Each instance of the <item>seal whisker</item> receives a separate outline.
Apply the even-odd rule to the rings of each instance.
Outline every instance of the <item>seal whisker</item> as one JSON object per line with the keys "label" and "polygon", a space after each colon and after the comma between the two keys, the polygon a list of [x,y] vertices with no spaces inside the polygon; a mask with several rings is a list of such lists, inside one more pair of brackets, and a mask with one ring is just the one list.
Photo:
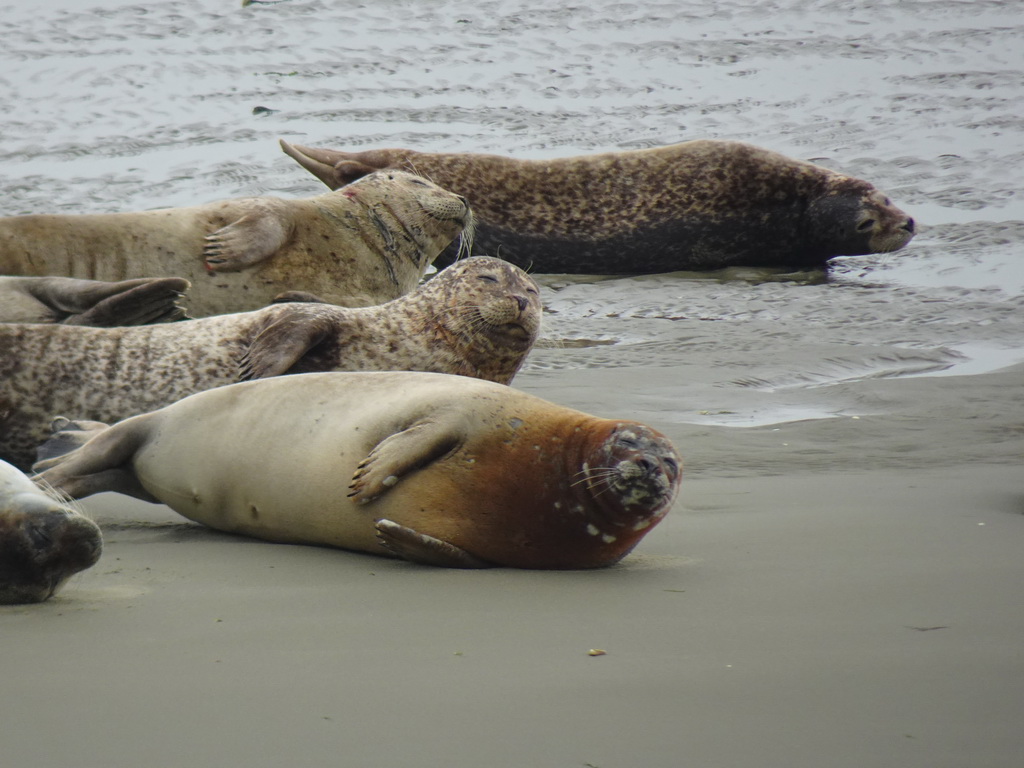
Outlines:
{"label": "seal whisker", "polygon": [[604,483],[610,483],[610,478],[615,476],[618,471],[614,468],[590,468],[578,472],[573,476],[580,478],[570,483],[570,487],[574,487],[583,483],[592,482],[594,486]]}

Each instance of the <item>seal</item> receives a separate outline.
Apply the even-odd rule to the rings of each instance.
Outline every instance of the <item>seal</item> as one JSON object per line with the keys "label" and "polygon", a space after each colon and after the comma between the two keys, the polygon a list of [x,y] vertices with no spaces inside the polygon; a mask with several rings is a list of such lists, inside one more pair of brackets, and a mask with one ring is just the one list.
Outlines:
{"label": "seal", "polygon": [[412,174],[388,171],[369,175],[343,190],[305,199],[265,197],[232,199],[199,206],[124,213],[85,215],[31,215],[0,218],[0,274],[23,276],[64,276],[112,281],[155,276],[181,276],[192,283],[187,309],[196,317],[258,309],[269,303],[277,293],[286,290],[310,291],[342,306],[368,306],[385,302],[413,290],[437,255],[466,229],[472,218],[464,199]]}
{"label": "seal", "polygon": [[104,327],[161,323],[184,319],[187,315],[179,303],[190,285],[182,278],[147,278],[116,282],[108,282],[57,277],[0,277],[0,323],[55,323]]}
{"label": "seal", "polygon": [[508,384],[523,362],[540,329],[541,307],[537,286],[531,278],[512,264],[486,256],[458,261],[409,294],[376,307],[344,308],[322,303],[281,303],[255,311],[183,321],[179,323],[125,328],[94,328],[54,325],[0,325],[0,456],[20,467],[28,467],[53,415],[64,414],[109,423],[164,406],[195,392],[243,380],[314,371],[415,370],[460,374]]}
{"label": "seal", "polygon": [[324,545],[373,553],[387,553],[420,563],[452,567],[502,566],[544,569],[581,569],[611,565],[627,554],[666,515],[678,490],[682,461],[664,434],[634,421],[598,418],[492,382],[443,374],[400,372],[316,373],[246,382],[199,393],[160,410],[131,418],[97,433],[77,450],[38,462],[41,480],[76,498],[112,490],[165,504],[186,517],[217,529],[272,541]]}
{"label": "seal", "polygon": [[102,536],[98,527],[52,490],[39,487],[20,471],[6,462],[0,461],[0,604],[16,604],[41,602],[54,595],[72,575],[90,567],[99,559],[102,548]]}
{"label": "seal", "polygon": [[[310,148],[281,142],[284,151],[333,189],[382,168],[411,169],[470,199],[476,219],[474,251],[493,254],[539,273],[639,274],[683,270],[707,271],[733,266],[823,269],[832,257],[895,251],[907,244],[915,232],[915,222],[870,183],[745,143],[731,141],[699,140],[648,149],[544,160],[520,160],[502,156],[464,153],[423,153],[401,149],[382,149],[354,153]],[[455,256],[446,252],[436,263],[445,264]]]}

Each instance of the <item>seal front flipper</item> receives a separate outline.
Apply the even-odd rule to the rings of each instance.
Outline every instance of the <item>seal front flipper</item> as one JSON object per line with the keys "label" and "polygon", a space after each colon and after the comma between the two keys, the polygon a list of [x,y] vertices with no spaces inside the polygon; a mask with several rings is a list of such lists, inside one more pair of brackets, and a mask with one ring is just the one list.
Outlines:
{"label": "seal front flipper", "polygon": [[205,237],[206,243],[202,252],[207,270],[211,272],[235,272],[251,267],[274,255],[292,238],[293,220],[287,202],[273,198],[259,198],[246,201],[251,210],[239,219]]}
{"label": "seal front flipper", "polygon": [[239,362],[239,380],[244,381],[270,377],[284,374],[307,353],[331,335],[338,335],[339,328],[334,319],[311,307],[283,305],[286,309],[264,328],[251,342]]}
{"label": "seal front flipper", "polygon": [[462,549],[449,543],[406,527],[387,519],[380,519],[376,523],[377,536],[382,546],[394,555],[409,561],[426,565],[454,568],[482,568],[493,567],[491,563],[481,560]]}
{"label": "seal front flipper", "polygon": [[358,466],[349,487],[348,497],[359,503],[370,502],[398,483],[399,479],[413,470],[421,468],[451,452],[463,442],[466,431],[459,420],[454,418],[419,422],[382,440]]}

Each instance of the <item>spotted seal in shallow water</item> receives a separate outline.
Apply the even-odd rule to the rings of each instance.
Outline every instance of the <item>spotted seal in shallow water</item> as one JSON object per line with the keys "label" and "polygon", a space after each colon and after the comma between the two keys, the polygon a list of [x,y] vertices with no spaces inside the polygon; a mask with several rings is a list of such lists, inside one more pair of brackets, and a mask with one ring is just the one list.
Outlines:
{"label": "spotted seal in shallow water", "polygon": [[44,601],[57,592],[70,576],[93,565],[100,557],[102,538],[98,527],[53,493],[43,490],[10,464],[0,461],[0,604],[34,603]]}
{"label": "spotted seal in shallow water", "polygon": [[[636,274],[683,270],[713,270],[731,266],[821,268],[832,257],[894,251],[907,244],[915,232],[915,222],[870,183],[758,147],[735,141],[699,140],[648,149],[544,160],[519,160],[502,156],[464,153],[423,153],[397,148],[348,153],[281,143],[284,151],[333,189],[384,168],[413,170],[466,197],[474,209],[477,225],[473,251],[496,255],[538,273]],[[446,264],[454,255],[447,252],[437,263]]]}
{"label": "spotted seal in shallow water", "polygon": [[0,325],[0,456],[22,467],[28,466],[51,418],[59,414],[109,422],[158,408],[192,393],[244,379],[314,371],[347,370],[418,370],[460,374],[508,383],[521,365],[539,331],[541,307],[536,283],[524,273],[509,263],[485,256],[458,261],[413,292],[380,307],[344,308],[318,303],[283,303],[252,312],[183,321],[175,324],[124,328],[94,328],[36,325]]}
{"label": "spotted seal in shallow water", "polygon": [[58,277],[0,277],[0,323],[56,323],[104,327],[149,324],[183,319],[187,316],[179,303],[189,285],[186,280],[179,278],[148,278],[116,282],[108,282]]}
{"label": "spotted seal in shallow water", "polygon": [[457,376],[424,373],[378,372],[312,374],[241,383],[204,392],[97,432],[80,449],[38,463],[42,479],[74,497],[110,490],[164,503],[186,517],[218,529],[274,541],[326,545],[377,553],[389,552],[416,562],[449,567],[592,568],[613,564],[625,555],[667,514],[678,488],[682,462],[666,437],[649,427],[632,421],[597,418],[494,383]]}
{"label": "spotted seal in shallow water", "polygon": [[31,215],[0,218],[0,274],[26,276],[54,275],[112,281],[155,276],[182,276],[192,283],[187,308],[196,317],[262,308],[283,290],[305,290],[343,306],[370,306],[390,300],[413,290],[437,255],[466,228],[471,216],[465,200],[415,175],[397,171],[369,175],[343,190],[305,199],[265,197],[232,199],[199,206],[124,213],[85,215]]}

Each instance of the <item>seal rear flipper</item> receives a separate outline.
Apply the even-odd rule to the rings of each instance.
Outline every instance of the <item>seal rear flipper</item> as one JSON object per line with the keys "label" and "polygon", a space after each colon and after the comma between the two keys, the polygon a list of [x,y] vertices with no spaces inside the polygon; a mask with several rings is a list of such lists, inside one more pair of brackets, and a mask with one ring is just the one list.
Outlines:
{"label": "seal rear flipper", "polygon": [[424,421],[389,436],[380,442],[358,466],[349,487],[348,497],[359,503],[368,503],[398,483],[401,477],[448,454],[462,443],[465,431],[455,419],[448,419],[443,421]]}
{"label": "seal rear flipper", "polygon": [[119,291],[101,300],[88,309],[63,320],[64,324],[100,327],[129,326],[171,322],[188,318],[186,312],[178,303],[190,286],[187,280],[179,278],[154,278],[128,281],[111,284],[119,287]]}
{"label": "seal rear flipper", "polygon": [[377,536],[382,546],[397,557],[417,563],[434,566],[465,569],[494,567],[491,563],[482,560],[460,548],[449,543],[406,527],[387,519],[380,519],[376,523]]}
{"label": "seal rear flipper", "polygon": [[236,221],[206,236],[203,256],[207,270],[211,272],[229,272],[240,271],[256,265],[273,256],[291,239],[293,224],[288,204],[284,201],[271,198],[257,198],[245,202],[252,209]]}
{"label": "seal rear flipper", "polygon": [[51,434],[49,438],[37,448],[36,462],[33,466],[33,471],[39,472],[56,463],[57,459],[79,448],[99,433],[109,429],[109,425],[101,422],[82,420],[74,421],[62,416],[57,416],[50,423]]}
{"label": "seal rear flipper", "polygon": [[144,438],[144,424],[149,414],[129,419],[111,427],[98,422],[74,422],[60,416],[51,424],[55,434],[38,449],[39,460],[33,466],[33,481],[42,488],[51,488],[72,498],[80,498],[107,491],[125,494],[148,502],[159,503],[140,483],[131,466],[131,460]]}
{"label": "seal rear flipper", "polygon": [[290,307],[271,322],[252,340],[239,362],[239,380],[244,381],[270,377],[284,374],[306,354],[330,335],[338,335],[338,327],[333,318],[317,312],[313,308],[305,309],[300,306]]}
{"label": "seal rear flipper", "polygon": [[355,160],[352,154],[339,151],[311,148],[299,145],[292,145],[280,138],[279,142],[284,152],[295,160],[304,168],[323,182],[330,189],[335,190],[381,169]]}

